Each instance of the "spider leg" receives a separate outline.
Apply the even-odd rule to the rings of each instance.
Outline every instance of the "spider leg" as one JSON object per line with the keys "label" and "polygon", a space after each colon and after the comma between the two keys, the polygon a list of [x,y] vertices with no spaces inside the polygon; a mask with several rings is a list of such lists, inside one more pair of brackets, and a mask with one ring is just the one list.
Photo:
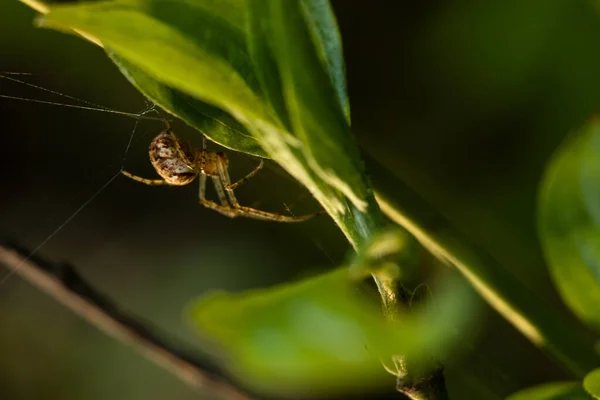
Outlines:
{"label": "spider leg", "polygon": [[162,179],[149,179],[134,175],[128,172],[123,170],[121,173],[129,178],[147,185],[154,186],[165,185],[169,185],[167,182]]}
{"label": "spider leg", "polygon": [[228,201],[228,197],[224,189],[224,186],[220,177],[216,176],[211,176],[211,178],[213,182],[215,190],[219,199],[219,201],[223,207],[230,208],[230,204]]}
{"label": "spider leg", "polygon": [[264,165],[264,161],[262,160],[261,160],[258,166],[252,171],[243,178],[232,184],[230,184],[225,188],[232,190],[234,190],[239,186],[243,184],[253,177],[262,169]]}
{"label": "spider leg", "polygon": [[204,171],[206,164],[206,159],[207,149],[206,138],[204,135],[202,139],[202,144],[200,162],[200,171]]}
{"label": "spider leg", "polygon": [[[240,181],[236,182],[235,186],[230,184],[230,178],[223,157],[220,156],[217,160],[218,177],[213,177],[213,181],[217,193],[222,193],[224,188],[231,204],[230,210],[237,215],[260,220],[284,222],[303,222],[315,216],[323,213],[323,211],[311,214],[299,216],[290,216],[268,212],[240,205],[233,191],[233,189]],[[255,175],[262,167],[262,160],[258,167],[242,180],[245,181]]]}
{"label": "spider leg", "polygon": [[225,191],[233,208],[237,208],[239,204],[231,186],[230,178],[225,161],[224,154],[218,154],[217,161],[216,160],[218,177],[213,177],[213,181],[217,192],[221,192]]}
{"label": "spider leg", "polygon": [[254,219],[262,220],[266,221],[287,222],[303,222],[308,220],[314,217],[325,213],[324,211],[320,211],[315,213],[303,215],[295,216],[291,216],[275,213],[268,212],[244,206],[239,205],[234,208],[238,215]]}
{"label": "spider leg", "polygon": [[200,203],[204,206],[208,208],[216,211],[222,214],[231,218],[236,218],[237,214],[234,209],[233,209],[228,206],[220,205],[210,200],[206,199],[205,195],[206,187],[206,175],[201,173],[199,179],[200,183],[199,190],[199,197]]}

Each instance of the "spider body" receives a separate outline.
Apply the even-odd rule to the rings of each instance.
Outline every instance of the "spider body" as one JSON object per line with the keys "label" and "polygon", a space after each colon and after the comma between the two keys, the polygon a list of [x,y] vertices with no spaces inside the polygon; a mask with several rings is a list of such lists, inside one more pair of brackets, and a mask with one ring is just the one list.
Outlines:
{"label": "spider body", "polygon": [[[300,216],[290,216],[273,213],[242,206],[238,202],[233,190],[257,174],[263,166],[263,161],[251,172],[247,176],[232,184],[227,170],[228,160],[224,153],[208,152],[204,141],[202,150],[192,150],[188,145],[177,138],[171,130],[167,129],[154,138],[150,144],[149,151],[150,160],[155,170],[162,179],[147,179],[132,174],[126,171],[121,171],[125,176],[142,183],[153,186],[158,185],[183,186],[189,184],[198,176],[200,181],[199,198],[201,204],[232,218],[240,216],[263,220],[286,222],[303,222],[322,212]],[[220,203],[217,203],[205,198],[207,176],[212,179]]]}
{"label": "spider body", "polygon": [[180,186],[186,185],[192,182],[198,174],[195,168],[196,162],[196,154],[189,147],[186,143],[182,142],[172,135],[170,131],[164,131],[154,138],[150,144],[149,149],[149,154],[152,165],[157,172],[169,185]]}

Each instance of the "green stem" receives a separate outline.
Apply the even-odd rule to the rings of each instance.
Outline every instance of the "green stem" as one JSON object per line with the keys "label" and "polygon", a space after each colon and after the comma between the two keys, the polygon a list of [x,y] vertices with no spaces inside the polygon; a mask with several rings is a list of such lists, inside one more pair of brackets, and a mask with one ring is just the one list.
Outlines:
{"label": "green stem", "polygon": [[593,351],[593,345],[582,329],[564,321],[561,316],[551,312],[549,306],[512,276],[488,254],[477,246],[465,235],[458,230],[409,187],[375,162],[368,166],[373,174],[377,200],[384,214],[411,233],[421,244],[442,261],[451,263],[465,276],[482,297],[535,345],[548,353],[577,378],[583,378],[587,372],[600,365],[600,356]]}
{"label": "green stem", "polygon": [[[406,366],[406,361],[403,355],[396,355],[391,358],[404,365],[403,371],[398,370],[397,383],[397,391],[403,394],[412,400],[448,400],[448,396],[443,373],[441,365],[433,371],[412,373],[411,368]],[[346,216],[336,222],[356,251],[364,250],[364,244],[371,241],[381,228],[383,217],[375,198],[371,196],[367,200],[369,206],[365,212],[360,212],[352,206],[347,208],[352,211]],[[373,271],[371,275],[377,286],[382,301],[383,311],[386,318],[393,320],[402,312],[407,310],[409,296],[399,284],[396,277],[380,271],[379,273]]]}

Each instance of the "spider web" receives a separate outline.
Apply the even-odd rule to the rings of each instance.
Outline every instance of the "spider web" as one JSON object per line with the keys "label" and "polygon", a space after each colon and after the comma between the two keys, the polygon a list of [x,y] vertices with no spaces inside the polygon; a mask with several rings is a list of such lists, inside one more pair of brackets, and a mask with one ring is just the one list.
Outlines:
{"label": "spider web", "polygon": [[[106,114],[130,117],[134,119],[119,136],[127,140],[106,142],[95,151],[108,154],[78,168],[86,168],[90,173],[78,173],[63,194],[56,189],[49,194],[41,190],[30,190],[38,198],[25,203],[15,214],[14,226],[24,219],[31,207],[37,216],[22,223],[27,227],[7,232],[31,250],[28,259],[40,252],[49,260],[70,262],[98,289],[105,292],[119,304],[131,309],[183,342],[196,343],[197,339],[185,324],[182,328],[181,310],[193,297],[213,288],[231,289],[264,285],[264,273],[256,265],[262,263],[266,272],[271,266],[259,248],[268,248],[263,235],[248,234],[247,227],[257,223],[243,218],[232,220],[201,206],[197,201],[197,184],[171,190],[148,187],[120,177],[123,170],[153,177],[147,151],[151,136],[164,127],[164,118],[151,116],[157,107],[149,104],[139,113],[130,113],[116,110],[31,83],[28,74],[9,74],[0,72],[0,114],[8,103],[27,104],[25,115],[37,112],[37,108],[66,110],[65,117],[69,122],[80,117],[83,127],[95,125],[78,114],[100,115],[99,121],[106,122]],[[259,222],[258,229],[297,229],[323,255],[320,264],[339,265],[319,240],[308,233],[308,226]],[[165,280],[153,285],[149,282],[140,284],[138,289],[164,297],[164,306],[157,311],[157,304],[147,301],[132,307],[131,285],[139,279],[154,279],[155,276]],[[2,316],[2,298],[19,296],[21,280],[15,278],[18,269],[0,271],[0,316]],[[110,243],[115,240],[105,235],[120,231],[120,215],[139,214],[125,230],[134,233],[126,241]],[[35,92],[24,97],[21,90],[15,88],[7,95],[6,81],[46,94],[59,97],[61,101],[43,99]],[[247,274],[241,274],[235,269],[242,258],[244,265],[254,265]],[[274,283],[290,278],[286,273],[268,278]],[[148,196],[147,204],[139,204],[134,192]],[[32,156],[27,150],[18,159],[19,166]],[[93,256],[82,255],[77,246],[96,252]],[[297,184],[277,168],[272,168],[290,183]],[[40,212],[39,203],[49,202],[51,206]],[[169,231],[173,232],[167,240],[156,240]],[[282,204],[293,215],[294,204]],[[257,160],[246,157],[248,166],[254,166]],[[214,266],[215,270],[201,270],[197,266]],[[83,151],[75,144],[68,152]],[[140,124],[149,119],[148,131]],[[170,218],[171,204],[176,215]],[[136,167],[135,158],[144,159]],[[130,120],[110,117],[124,123]],[[181,214],[188,214],[186,220],[181,220]],[[88,141],[99,139],[95,134]],[[279,263],[273,257],[271,264]],[[0,208],[0,220],[4,218]],[[293,197],[293,203],[300,201]]]}
{"label": "spider web", "polygon": [[[60,98],[72,101],[71,103],[16,96],[0,93],[0,99],[19,101],[41,104],[49,106],[54,106],[107,113],[122,116],[130,117],[135,119],[132,129],[124,149],[119,168],[108,178],[90,195],[82,202],[61,222],[36,246],[33,249],[23,263],[36,254],[57,235],[104,191],[120,176],[123,170],[136,132],[139,124],[142,119],[147,119],[164,120],[164,118],[156,117],[148,117],[148,114],[156,111],[156,105],[147,102],[145,109],[137,113],[131,113],[113,109],[28,82],[19,79],[16,77],[30,76],[35,75],[30,73],[16,72],[0,72],[0,80],[5,80],[54,95]],[[19,265],[16,268],[7,272],[4,276],[0,276],[0,288],[18,271]],[[76,199],[81,197],[79,192],[72,198]],[[67,202],[72,204],[73,200]]]}
{"label": "spider web", "polygon": [[[66,217],[61,221],[54,223],[54,227],[37,245],[31,246],[33,249],[29,257],[33,256],[41,250],[75,219],[107,189],[120,175],[124,168],[141,120],[156,120],[164,122],[165,118],[159,115],[154,117],[148,115],[157,110],[156,106],[147,102],[145,109],[137,113],[125,112],[108,107],[35,84],[21,78],[34,76],[29,73],[0,72],[0,82],[5,81],[18,84],[30,89],[59,98],[61,101],[41,99],[37,94],[29,97],[17,96],[0,92],[0,100],[28,102],[45,107],[57,107],[112,114],[118,116],[130,117],[135,120],[117,167],[109,164],[110,175],[104,178],[101,184],[96,187],[92,192],[84,189],[73,195],[71,200],[66,202],[70,208]],[[337,264],[321,242],[312,235],[303,233],[333,267]],[[283,203],[286,212],[293,216],[294,204],[299,202],[309,194],[305,193],[301,198],[296,198],[293,204]],[[13,270],[4,275],[0,275],[0,288],[17,272]],[[291,178],[278,169],[272,169],[290,181]],[[53,216],[47,218],[53,220],[59,212],[55,212]]]}

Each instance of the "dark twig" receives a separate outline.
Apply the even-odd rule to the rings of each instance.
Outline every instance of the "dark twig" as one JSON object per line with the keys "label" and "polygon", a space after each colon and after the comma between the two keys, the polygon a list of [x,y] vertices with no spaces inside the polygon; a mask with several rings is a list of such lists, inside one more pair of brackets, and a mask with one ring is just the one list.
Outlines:
{"label": "dark twig", "polygon": [[0,264],[5,264],[11,271],[45,292],[107,334],[122,342],[132,346],[145,356],[174,375],[199,392],[204,393],[210,392],[220,398],[225,399],[245,400],[251,398],[240,390],[215,366],[197,359],[161,338],[150,325],[124,311],[85,281],[71,265],[53,263],[34,255],[22,247],[5,241],[0,241]]}

